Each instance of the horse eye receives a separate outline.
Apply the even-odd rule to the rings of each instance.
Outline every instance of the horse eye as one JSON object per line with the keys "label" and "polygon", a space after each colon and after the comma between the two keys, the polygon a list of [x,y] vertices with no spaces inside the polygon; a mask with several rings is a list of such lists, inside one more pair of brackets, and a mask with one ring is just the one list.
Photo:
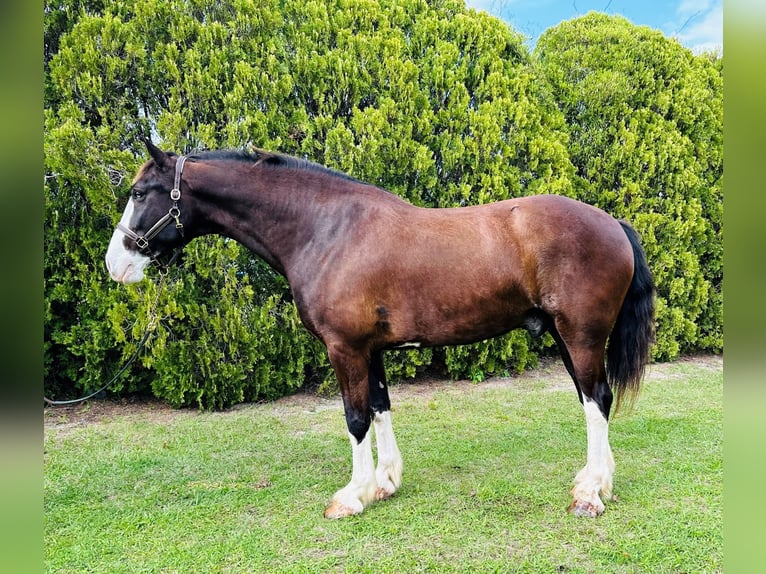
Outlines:
{"label": "horse eye", "polygon": [[145,196],[146,195],[145,191],[136,189],[132,189],[132,196],[134,200],[138,201],[142,200]]}

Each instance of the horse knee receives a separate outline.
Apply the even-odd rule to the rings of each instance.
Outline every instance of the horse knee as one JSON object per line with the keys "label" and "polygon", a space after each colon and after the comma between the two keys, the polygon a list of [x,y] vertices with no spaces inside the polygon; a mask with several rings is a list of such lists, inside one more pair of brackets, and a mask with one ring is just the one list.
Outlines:
{"label": "horse knee", "polygon": [[372,413],[369,409],[365,410],[361,410],[353,408],[345,408],[345,416],[349,433],[360,443],[363,441],[367,434],[371,425],[372,417]]}

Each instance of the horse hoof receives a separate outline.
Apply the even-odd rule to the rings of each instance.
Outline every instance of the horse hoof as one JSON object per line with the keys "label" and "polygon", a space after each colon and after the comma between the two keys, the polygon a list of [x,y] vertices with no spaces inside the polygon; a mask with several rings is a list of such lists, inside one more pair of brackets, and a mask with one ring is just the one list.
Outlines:
{"label": "horse hoof", "polygon": [[568,511],[577,517],[596,518],[602,514],[604,510],[603,506],[599,507],[592,503],[581,500],[574,500],[568,508]]}
{"label": "horse hoof", "polygon": [[394,492],[382,487],[378,487],[375,494],[375,500],[380,501],[385,500],[393,496]]}
{"label": "horse hoof", "polygon": [[324,511],[324,517],[327,519],[336,519],[345,518],[362,512],[363,508],[356,509],[334,500]]}

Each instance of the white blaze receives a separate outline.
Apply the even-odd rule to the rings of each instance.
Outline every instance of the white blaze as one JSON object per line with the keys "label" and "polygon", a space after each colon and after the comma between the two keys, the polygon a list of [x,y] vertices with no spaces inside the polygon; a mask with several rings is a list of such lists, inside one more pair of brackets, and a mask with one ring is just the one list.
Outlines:
{"label": "white blaze", "polygon": [[[150,259],[137,251],[132,251],[125,248],[124,244],[125,234],[120,229],[115,229],[106,254],[106,265],[110,275],[114,280],[125,284],[138,282],[143,279],[146,266],[150,263]],[[122,225],[128,227],[134,210],[132,198],[127,204],[121,220]]]}

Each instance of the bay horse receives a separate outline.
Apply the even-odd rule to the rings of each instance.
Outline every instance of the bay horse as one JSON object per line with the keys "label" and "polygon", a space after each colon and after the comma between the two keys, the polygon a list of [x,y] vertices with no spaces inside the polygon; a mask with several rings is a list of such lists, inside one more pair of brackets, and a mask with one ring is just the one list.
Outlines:
{"label": "bay horse", "polygon": [[[411,205],[394,194],[308,161],[270,152],[207,151],[186,156],[163,151],[146,140],[150,157],[132,181],[130,198],[109,244],[105,262],[112,279],[126,284],[141,281],[148,264],[205,234],[223,234],[251,250],[287,279],[302,322],[325,346],[340,387],[352,452],[351,482],[336,492],[324,515],[332,519],[358,514],[373,501],[391,497],[402,484],[402,458],[394,435],[382,352],[389,349],[466,344],[497,336],[516,328],[527,328],[535,337],[550,331],[578,393],[587,424],[587,462],[575,478],[569,511],[578,516],[598,517],[612,495],[614,461],[608,438],[608,422],[613,400],[637,394],[654,336],[654,285],[637,233],[627,224],[592,206],[565,197],[540,195],[460,208],[422,208]],[[369,430],[375,428],[378,457],[375,467]]]}

